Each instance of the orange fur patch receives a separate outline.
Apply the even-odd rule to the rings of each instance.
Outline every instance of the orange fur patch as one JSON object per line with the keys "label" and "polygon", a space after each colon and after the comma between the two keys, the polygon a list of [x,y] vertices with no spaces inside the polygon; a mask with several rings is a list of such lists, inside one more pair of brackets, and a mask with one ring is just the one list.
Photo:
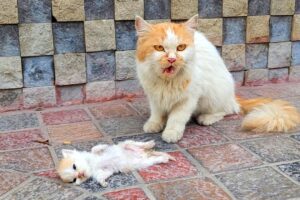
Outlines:
{"label": "orange fur patch", "polygon": [[60,162],[59,162],[57,170],[59,174],[65,170],[65,169],[69,168],[73,165],[74,161],[74,160],[67,158],[62,158],[64,159],[60,160]]}

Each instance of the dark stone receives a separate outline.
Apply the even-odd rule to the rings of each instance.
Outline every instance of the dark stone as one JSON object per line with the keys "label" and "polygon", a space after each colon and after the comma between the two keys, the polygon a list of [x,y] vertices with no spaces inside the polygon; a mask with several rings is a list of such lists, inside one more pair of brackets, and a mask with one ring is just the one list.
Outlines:
{"label": "dark stone", "polygon": [[295,14],[299,14],[300,12],[300,0],[296,0],[295,4],[296,2],[295,9]]}
{"label": "dark stone", "polygon": [[0,25],[0,56],[19,56],[20,54],[19,38],[18,31],[18,26],[16,25]]}
{"label": "dark stone", "polygon": [[268,54],[268,45],[264,44],[247,44],[246,47],[246,68],[248,69],[252,69],[267,68]]}
{"label": "dark stone", "polygon": [[270,11],[270,0],[249,0],[248,3],[248,14],[249,16],[262,15],[269,15]]}
{"label": "dark stone", "polygon": [[102,200],[104,199],[97,197],[93,196],[89,196],[87,197],[86,197],[82,200]]}
{"label": "dark stone", "polygon": [[53,28],[54,44],[55,48],[55,53],[59,54],[64,53],[81,53],[85,52],[84,38],[83,23],[77,22],[79,23],[73,22],[71,23],[54,23],[52,24]]}
{"label": "dark stone", "polygon": [[18,0],[19,15],[19,19],[20,23],[40,23],[51,22],[51,0]]}
{"label": "dark stone", "polygon": [[146,0],[144,1],[145,5],[144,7],[145,9],[144,13],[146,21],[147,20],[162,19],[169,19],[171,11],[170,10],[170,0]]}
{"label": "dark stone", "polygon": [[292,178],[300,183],[300,162],[295,162],[293,163],[283,164],[278,166],[279,169]]}
{"label": "dark stone", "polygon": [[4,116],[0,116],[0,131],[8,131],[20,129],[38,127],[39,125],[38,119],[35,113],[24,113],[22,114],[8,115]]}
{"label": "dark stone", "polygon": [[294,139],[299,141],[300,143],[300,134],[298,135],[293,135],[290,137],[294,138]]}
{"label": "dark stone", "polygon": [[298,42],[293,42],[292,45],[292,66],[296,66],[296,65],[300,66],[300,41]]}
{"label": "dark stone", "polygon": [[199,15],[200,17],[211,18],[222,17],[222,1],[218,0],[198,0],[198,7]]}
{"label": "dark stone", "polygon": [[1,90],[0,93],[0,107],[4,107],[12,105],[14,103],[20,99],[22,94],[22,90],[20,89],[15,89],[13,90]]}
{"label": "dark stone", "polygon": [[246,18],[239,17],[237,18],[224,18],[224,22],[223,27],[224,25],[224,31],[223,35],[224,39],[224,44],[244,44],[245,42],[246,21],[245,19]]}
{"label": "dark stone", "polygon": [[137,39],[136,34],[134,23],[134,21],[117,21],[116,24],[116,36],[117,50],[132,50],[136,48],[136,43]]}
{"label": "dark stone", "polygon": [[114,1],[112,0],[85,0],[85,14],[86,20],[90,20],[107,19],[113,19],[114,17]]}
{"label": "dark stone", "polygon": [[272,16],[270,20],[270,40],[271,42],[275,42],[290,41],[291,31],[292,17],[290,16],[283,16],[275,17],[277,16]]}

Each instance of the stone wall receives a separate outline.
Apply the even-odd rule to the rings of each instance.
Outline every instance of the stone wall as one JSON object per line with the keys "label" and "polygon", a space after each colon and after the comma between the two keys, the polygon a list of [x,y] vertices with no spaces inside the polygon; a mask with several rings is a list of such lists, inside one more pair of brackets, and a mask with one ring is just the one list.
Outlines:
{"label": "stone wall", "polygon": [[152,23],[171,20],[177,22],[187,19],[197,13],[200,14],[199,27],[218,48],[238,85],[253,85],[262,84],[270,81],[275,82],[300,79],[300,0],[129,0],[0,0],[0,112],[10,110],[39,107],[74,104],[99,101],[142,92],[136,80],[134,58],[136,40],[134,26],[134,19],[135,15],[143,16]]}

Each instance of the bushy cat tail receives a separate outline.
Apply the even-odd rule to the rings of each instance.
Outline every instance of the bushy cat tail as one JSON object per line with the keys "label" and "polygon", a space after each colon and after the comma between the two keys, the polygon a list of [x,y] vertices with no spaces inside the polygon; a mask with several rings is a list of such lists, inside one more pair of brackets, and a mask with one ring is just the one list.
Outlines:
{"label": "bushy cat tail", "polygon": [[239,97],[235,97],[240,105],[242,111],[245,116],[242,123],[242,130],[256,132],[288,132],[296,128],[300,123],[300,114],[297,109],[297,108],[292,105],[288,102],[283,100],[275,100],[268,98],[264,98],[244,99]]}

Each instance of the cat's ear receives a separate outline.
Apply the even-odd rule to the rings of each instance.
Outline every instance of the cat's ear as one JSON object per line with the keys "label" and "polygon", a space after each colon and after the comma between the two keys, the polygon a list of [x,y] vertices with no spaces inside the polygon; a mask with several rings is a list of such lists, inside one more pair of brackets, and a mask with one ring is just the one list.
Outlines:
{"label": "cat's ear", "polygon": [[136,16],[135,19],[135,26],[137,33],[138,36],[140,36],[149,31],[151,27],[152,26],[141,17],[140,16]]}
{"label": "cat's ear", "polygon": [[74,150],[64,149],[62,149],[62,154],[64,158],[70,157],[70,156],[74,154]]}
{"label": "cat's ear", "polygon": [[198,19],[199,17],[197,13],[196,15],[195,15],[188,20],[188,21],[184,23],[185,25],[192,29],[196,29],[198,25]]}

